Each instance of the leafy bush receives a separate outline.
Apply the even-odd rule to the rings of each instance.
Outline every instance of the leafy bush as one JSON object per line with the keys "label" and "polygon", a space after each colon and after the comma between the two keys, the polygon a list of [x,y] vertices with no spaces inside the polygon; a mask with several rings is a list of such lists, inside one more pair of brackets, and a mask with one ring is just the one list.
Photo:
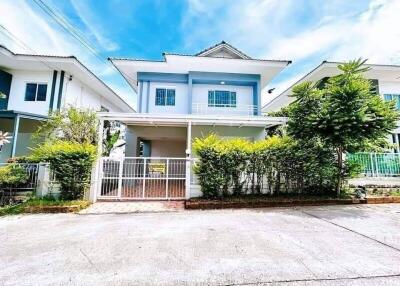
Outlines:
{"label": "leafy bush", "polygon": [[59,140],[70,142],[96,144],[97,140],[97,119],[95,111],[70,107],[59,111],[55,111],[49,114],[49,118],[39,127],[34,137],[38,140],[45,138],[45,141],[61,141]]}
{"label": "leafy bush", "polygon": [[85,191],[89,185],[92,166],[96,158],[96,146],[86,143],[81,144],[77,143],[62,141],[58,141],[56,142],[48,142],[38,147],[33,150],[32,159],[50,163],[50,168],[54,174],[56,180],[61,184],[61,191],[60,198],[64,200],[71,200],[82,199]]}
{"label": "leafy bush", "polygon": [[371,81],[363,75],[370,69],[365,64],[365,60],[361,59],[338,65],[339,74],[328,79],[325,84],[308,82],[301,83],[292,89],[295,100],[290,106],[280,113],[286,113],[289,118],[287,133],[298,140],[306,141],[320,141],[336,152],[336,191],[339,196],[347,172],[343,155],[348,152],[355,152],[364,151],[366,147],[379,146],[396,126],[396,121],[400,118],[400,114],[395,108],[395,103],[384,101],[382,97],[376,94],[376,90]]}
{"label": "leafy bush", "polygon": [[[230,195],[257,194],[261,193],[278,194],[282,192],[309,193],[327,193],[335,191],[336,177],[336,170],[334,152],[315,142],[300,142],[286,136],[282,137],[274,136],[255,142],[239,139],[222,140],[215,135],[210,135],[204,138],[197,138],[193,144],[194,150],[199,158],[194,170],[198,176],[204,198],[216,198]],[[350,166],[346,169],[350,175],[354,167]]]}
{"label": "leafy bush", "polygon": [[29,156],[21,156],[19,157],[13,157],[8,159],[7,162],[8,163],[40,163]]}
{"label": "leafy bush", "polygon": [[3,167],[0,167],[0,188],[5,188],[13,185],[22,184],[26,183],[28,179],[28,175],[25,169],[22,167],[16,164],[10,164]]}
{"label": "leafy bush", "polygon": [[195,171],[198,176],[202,190],[204,198],[211,198],[220,196],[221,187],[223,184],[224,178],[220,171],[222,164],[219,159],[220,159],[220,151],[219,145],[220,141],[215,135],[211,135],[203,139],[196,139],[193,144],[193,147],[199,156],[200,158],[200,163],[195,166]]}
{"label": "leafy bush", "polygon": [[121,147],[125,145],[127,143],[123,142],[117,144],[121,136],[121,129],[119,128],[120,124],[119,122],[105,120],[104,122],[103,135],[104,138],[102,143],[103,149],[103,154],[101,155],[108,157],[114,148]]}

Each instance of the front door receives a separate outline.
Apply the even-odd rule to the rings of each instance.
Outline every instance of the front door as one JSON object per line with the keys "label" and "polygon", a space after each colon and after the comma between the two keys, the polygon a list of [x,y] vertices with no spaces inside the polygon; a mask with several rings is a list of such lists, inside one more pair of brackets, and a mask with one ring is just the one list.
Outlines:
{"label": "front door", "polygon": [[151,141],[147,140],[143,140],[141,141],[142,143],[142,149],[143,147],[142,157],[150,157],[151,155]]}

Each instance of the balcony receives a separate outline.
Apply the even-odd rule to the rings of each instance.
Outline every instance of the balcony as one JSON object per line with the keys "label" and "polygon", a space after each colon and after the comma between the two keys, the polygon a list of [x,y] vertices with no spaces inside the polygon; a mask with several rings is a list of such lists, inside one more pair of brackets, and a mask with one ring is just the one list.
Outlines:
{"label": "balcony", "polygon": [[192,114],[201,115],[211,115],[234,116],[257,116],[258,109],[256,105],[245,105],[215,104],[209,107],[208,103],[193,103],[192,108]]}

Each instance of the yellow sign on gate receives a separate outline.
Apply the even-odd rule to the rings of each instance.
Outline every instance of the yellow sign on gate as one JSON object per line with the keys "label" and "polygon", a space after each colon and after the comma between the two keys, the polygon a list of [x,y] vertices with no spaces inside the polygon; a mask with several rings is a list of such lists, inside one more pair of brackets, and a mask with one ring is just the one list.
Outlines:
{"label": "yellow sign on gate", "polygon": [[166,164],[164,163],[149,163],[149,171],[152,172],[158,172],[164,174],[165,174],[166,168]]}

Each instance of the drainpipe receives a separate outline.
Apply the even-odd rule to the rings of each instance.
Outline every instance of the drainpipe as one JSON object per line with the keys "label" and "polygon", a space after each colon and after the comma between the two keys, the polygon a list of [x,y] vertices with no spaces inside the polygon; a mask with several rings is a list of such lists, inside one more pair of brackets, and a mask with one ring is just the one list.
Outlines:
{"label": "drainpipe", "polygon": [[19,115],[16,115],[14,123],[13,132],[13,139],[12,146],[11,157],[15,157],[16,151],[16,147],[18,136],[19,131],[20,119]]}

